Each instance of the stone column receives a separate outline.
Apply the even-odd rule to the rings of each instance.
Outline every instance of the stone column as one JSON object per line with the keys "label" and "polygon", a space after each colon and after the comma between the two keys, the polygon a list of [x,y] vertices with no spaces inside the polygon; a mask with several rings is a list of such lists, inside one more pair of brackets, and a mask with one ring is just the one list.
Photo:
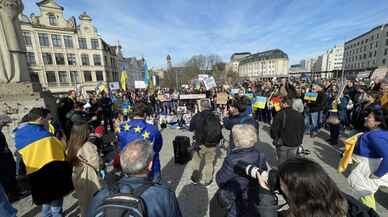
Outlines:
{"label": "stone column", "polygon": [[22,36],[21,32],[20,23],[18,19],[18,15],[22,13],[23,9],[23,5],[21,0],[0,0],[0,83],[10,83],[28,81],[30,80],[30,74],[29,76],[26,60],[25,50],[25,45]]}

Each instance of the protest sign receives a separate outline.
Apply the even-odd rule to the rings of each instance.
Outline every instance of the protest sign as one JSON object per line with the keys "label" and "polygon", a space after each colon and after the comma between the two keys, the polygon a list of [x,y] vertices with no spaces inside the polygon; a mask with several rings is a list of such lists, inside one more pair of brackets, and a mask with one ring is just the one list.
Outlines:
{"label": "protest sign", "polygon": [[206,90],[209,90],[213,88],[217,87],[214,77],[210,77],[208,78],[203,81],[205,86]]}
{"label": "protest sign", "polygon": [[199,74],[198,76],[198,80],[203,81],[207,79],[208,77],[209,79],[209,75],[205,74]]}
{"label": "protest sign", "polygon": [[253,107],[257,109],[264,109],[266,105],[267,101],[267,97],[261,96],[256,96],[254,105]]}
{"label": "protest sign", "polygon": [[119,90],[120,89],[120,85],[119,82],[113,82],[109,83],[109,88],[112,90]]}
{"label": "protest sign", "polygon": [[315,102],[317,99],[318,93],[310,92],[306,92],[308,93],[305,93],[304,99],[310,101]]}
{"label": "protest sign", "polygon": [[206,97],[206,95],[204,94],[184,94],[186,95],[180,95],[179,98],[181,100],[198,99],[205,99]]}
{"label": "protest sign", "polygon": [[135,88],[138,89],[146,89],[146,85],[144,81],[134,81]]}
{"label": "protest sign", "polygon": [[220,105],[224,105],[227,104],[228,100],[228,95],[226,93],[222,92],[223,93],[218,93],[217,96],[216,100],[216,104]]}

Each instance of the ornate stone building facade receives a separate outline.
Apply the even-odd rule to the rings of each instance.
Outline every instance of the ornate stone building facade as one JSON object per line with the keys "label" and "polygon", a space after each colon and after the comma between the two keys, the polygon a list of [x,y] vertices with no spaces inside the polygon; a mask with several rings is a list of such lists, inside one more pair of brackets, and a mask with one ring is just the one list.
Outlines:
{"label": "ornate stone building facade", "polygon": [[119,56],[121,52],[118,47],[111,46],[105,42],[98,33],[96,28],[92,22],[92,18],[85,12],[79,16],[79,24],[74,16],[68,19],[64,18],[64,8],[58,4],[55,0],[44,0],[37,3],[40,11],[40,15],[28,17],[24,15],[20,17],[23,39],[26,46],[26,57],[30,75],[33,82],[39,82],[43,88],[47,89],[54,93],[63,93],[75,88],[77,85],[88,90],[94,90],[98,82],[105,82],[118,81],[119,77],[118,59],[123,59]]}

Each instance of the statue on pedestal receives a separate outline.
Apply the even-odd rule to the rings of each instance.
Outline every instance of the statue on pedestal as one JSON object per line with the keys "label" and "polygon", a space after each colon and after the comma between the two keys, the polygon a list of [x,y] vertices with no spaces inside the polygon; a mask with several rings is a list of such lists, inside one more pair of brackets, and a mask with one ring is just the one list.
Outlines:
{"label": "statue on pedestal", "polygon": [[26,60],[25,49],[25,45],[22,37],[20,25],[18,18],[18,15],[24,10],[23,4],[21,0],[0,0],[0,83],[6,83],[28,81],[30,80]]}

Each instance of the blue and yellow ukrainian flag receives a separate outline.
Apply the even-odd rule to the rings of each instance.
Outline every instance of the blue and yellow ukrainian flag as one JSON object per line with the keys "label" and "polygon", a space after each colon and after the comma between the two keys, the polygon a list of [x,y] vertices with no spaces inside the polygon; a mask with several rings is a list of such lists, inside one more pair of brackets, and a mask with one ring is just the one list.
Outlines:
{"label": "blue and yellow ukrainian flag", "polygon": [[65,145],[48,131],[41,125],[36,124],[32,123],[29,123],[17,129],[15,133],[15,144],[18,151],[21,155],[24,163],[26,167],[27,175],[31,174],[39,170],[51,162],[56,161],[65,161]]}

